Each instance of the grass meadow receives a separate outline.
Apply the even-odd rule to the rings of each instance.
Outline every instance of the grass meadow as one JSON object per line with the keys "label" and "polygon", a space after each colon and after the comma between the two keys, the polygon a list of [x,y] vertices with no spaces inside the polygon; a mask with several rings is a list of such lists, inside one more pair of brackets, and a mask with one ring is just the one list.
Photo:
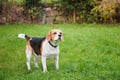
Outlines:
{"label": "grass meadow", "polygon": [[[120,24],[69,24],[49,25],[43,25],[23,24],[16,24],[12,25],[1,25],[0,28],[0,80],[120,80]],[[60,42],[60,60],[59,64],[60,66],[60,70],[56,72],[54,65],[54,61],[52,60],[48,60],[47,62],[48,70],[47,74],[42,72],[41,61],[39,61],[39,68],[35,68],[34,65],[33,60],[33,56],[32,59],[31,64],[32,70],[27,72],[25,51],[25,45],[26,41],[22,39],[18,39],[17,36],[20,33],[24,33],[30,36],[42,37],[46,35],[47,34],[49,30],[54,29],[52,28],[57,28],[62,30],[64,34],[64,42]]]}

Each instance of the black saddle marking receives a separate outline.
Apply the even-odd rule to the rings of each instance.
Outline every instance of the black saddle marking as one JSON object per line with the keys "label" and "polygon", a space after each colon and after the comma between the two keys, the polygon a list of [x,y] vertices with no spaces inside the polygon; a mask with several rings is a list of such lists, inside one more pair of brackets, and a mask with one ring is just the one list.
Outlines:
{"label": "black saddle marking", "polygon": [[34,37],[30,40],[30,44],[34,51],[37,55],[41,55],[40,51],[42,43],[43,40],[44,42],[45,38],[46,37],[42,38],[38,38]]}

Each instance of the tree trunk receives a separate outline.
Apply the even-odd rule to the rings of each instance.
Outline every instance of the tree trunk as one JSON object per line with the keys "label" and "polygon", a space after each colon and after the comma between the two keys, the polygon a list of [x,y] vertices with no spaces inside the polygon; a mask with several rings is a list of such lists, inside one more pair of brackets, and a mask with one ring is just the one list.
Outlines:
{"label": "tree trunk", "polygon": [[76,23],[76,10],[74,8],[73,13],[73,23]]}

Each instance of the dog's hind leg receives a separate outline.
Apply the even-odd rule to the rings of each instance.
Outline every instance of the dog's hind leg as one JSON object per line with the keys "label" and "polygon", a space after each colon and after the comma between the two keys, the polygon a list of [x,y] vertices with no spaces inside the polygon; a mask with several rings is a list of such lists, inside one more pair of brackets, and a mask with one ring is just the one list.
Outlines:
{"label": "dog's hind leg", "polygon": [[34,63],[36,68],[38,68],[38,66],[39,68],[38,61],[40,57],[41,56],[34,56]]}
{"label": "dog's hind leg", "polygon": [[32,51],[27,48],[29,47],[26,47],[26,53],[27,63],[26,61],[27,69],[30,70],[31,70],[30,61],[32,55]]}

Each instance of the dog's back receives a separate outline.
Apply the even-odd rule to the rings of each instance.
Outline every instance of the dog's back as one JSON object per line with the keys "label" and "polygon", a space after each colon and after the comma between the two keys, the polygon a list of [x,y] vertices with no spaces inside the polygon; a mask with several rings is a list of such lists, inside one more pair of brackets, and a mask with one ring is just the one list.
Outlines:
{"label": "dog's back", "polygon": [[45,37],[43,38],[33,38],[30,40],[30,44],[34,51],[37,55],[41,55],[41,51],[40,51],[42,44],[42,43],[45,39]]}

